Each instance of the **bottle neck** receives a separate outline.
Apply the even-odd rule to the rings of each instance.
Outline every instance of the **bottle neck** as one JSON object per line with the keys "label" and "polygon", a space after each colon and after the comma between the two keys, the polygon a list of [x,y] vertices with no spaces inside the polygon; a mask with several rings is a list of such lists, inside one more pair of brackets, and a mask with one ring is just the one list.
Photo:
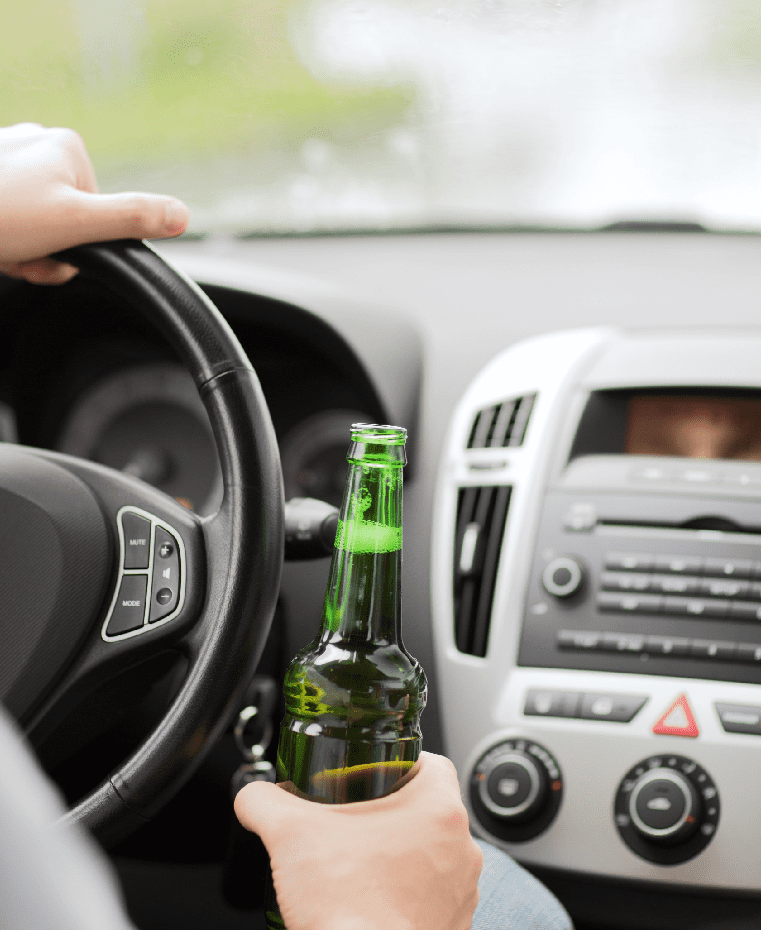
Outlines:
{"label": "bottle neck", "polygon": [[402,484],[402,463],[379,464],[350,460],[350,466],[336,536],[335,546],[324,606],[320,639],[338,638],[363,643],[399,643],[401,632]]}

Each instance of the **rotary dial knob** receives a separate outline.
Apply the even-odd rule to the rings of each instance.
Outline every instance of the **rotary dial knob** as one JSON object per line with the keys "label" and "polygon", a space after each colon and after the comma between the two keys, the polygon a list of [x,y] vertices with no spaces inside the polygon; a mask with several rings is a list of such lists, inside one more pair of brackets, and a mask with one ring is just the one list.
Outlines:
{"label": "rotary dial knob", "polygon": [[554,817],[559,806],[562,792],[562,781],[558,765],[548,751],[538,744],[525,739],[513,739],[501,743],[480,758],[471,777],[471,803],[478,818],[492,833],[508,841],[518,842],[531,838],[544,830]]}
{"label": "rotary dial knob", "polygon": [[547,592],[558,598],[567,598],[579,591],[583,583],[583,569],[576,559],[566,556],[561,556],[553,559],[546,565],[542,575],[542,583]]}
{"label": "rotary dial knob", "polygon": [[679,756],[665,756],[648,758],[632,769],[620,785],[616,800],[616,824],[623,839],[635,852],[648,860],[665,864],[672,864],[688,860],[702,850],[712,838],[718,822],[719,804],[716,787],[706,772],[692,760]]}
{"label": "rotary dial knob", "polygon": [[680,772],[663,768],[657,768],[649,771],[638,780],[631,792],[628,807],[633,827],[645,838],[656,845],[672,846],[685,842],[696,830],[702,817],[702,805],[696,789],[689,779]]}

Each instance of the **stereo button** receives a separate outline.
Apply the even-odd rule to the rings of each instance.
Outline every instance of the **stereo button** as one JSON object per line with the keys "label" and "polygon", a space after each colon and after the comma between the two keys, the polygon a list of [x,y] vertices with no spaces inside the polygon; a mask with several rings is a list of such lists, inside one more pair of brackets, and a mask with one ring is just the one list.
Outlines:
{"label": "stereo button", "polygon": [[654,595],[638,594],[623,594],[602,592],[597,595],[597,605],[600,610],[604,611],[626,613],[655,613],[660,612],[662,598]]}
{"label": "stereo button", "polygon": [[654,557],[652,555],[640,553],[617,552],[607,553],[605,560],[605,568],[615,571],[633,571],[646,572],[652,569],[654,561]]}
{"label": "stereo button", "polygon": [[655,561],[655,567],[656,571],[673,574],[690,575],[697,575],[701,573],[703,566],[703,559],[699,558],[679,556],[658,556]]}
{"label": "stereo button", "polygon": [[629,572],[603,572],[601,579],[601,586],[603,590],[618,591],[646,592],[650,590],[651,582],[651,576],[645,574]]}
{"label": "stereo button", "polygon": [[590,631],[560,630],[557,636],[557,643],[559,648],[576,649],[586,651],[592,651],[600,648],[602,636],[599,632]]}
{"label": "stereo button", "polygon": [[751,560],[730,560],[714,558],[709,558],[705,560],[704,574],[714,576],[749,579],[753,576],[754,564]]}
{"label": "stereo button", "polygon": [[754,603],[747,603],[737,602],[730,605],[730,616],[735,619],[754,622],[761,621],[761,605]]}
{"label": "stereo button", "polygon": [[644,651],[652,655],[656,655],[678,657],[683,657],[688,655],[690,651],[690,641],[685,638],[657,636],[647,636]]}
{"label": "stereo button", "polygon": [[693,640],[691,644],[690,655],[697,658],[714,659],[718,661],[730,661],[733,657],[735,647],[734,643],[703,640]]}
{"label": "stereo button", "polygon": [[650,576],[650,590],[661,593],[675,595],[690,595],[702,593],[701,586],[701,579],[688,576],[661,574]]}
{"label": "stereo button", "polygon": [[646,637],[637,634],[615,633],[607,633],[603,635],[601,649],[605,651],[623,653],[630,653],[637,654],[644,651]]}
{"label": "stereo button", "polygon": [[761,664],[761,645],[757,644],[743,643],[739,643],[735,645],[734,657],[735,661],[739,661],[748,664]]}
{"label": "stereo button", "polygon": [[733,598],[748,597],[750,593],[750,582],[742,580],[725,579],[704,579],[702,582],[702,594],[713,597],[726,598]]}
{"label": "stereo button", "polygon": [[683,616],[720,618],[728,614],[730,605],[727,601],[692,598],[665,597],[662,609],[664,613]]}

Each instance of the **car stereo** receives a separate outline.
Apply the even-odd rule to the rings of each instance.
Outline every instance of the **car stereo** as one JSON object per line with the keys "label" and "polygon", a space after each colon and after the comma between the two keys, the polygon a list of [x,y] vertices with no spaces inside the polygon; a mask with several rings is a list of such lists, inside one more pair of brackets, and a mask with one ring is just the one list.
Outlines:
{"label": "car stereo", "polygon": [[518,661],[520,665],[601,670],[761,683],[761,502],[754,489],[761,489],[761,467],[731,462],[710,462],[591,454],[572,461],[555,487],[545,495],[524,611]]}

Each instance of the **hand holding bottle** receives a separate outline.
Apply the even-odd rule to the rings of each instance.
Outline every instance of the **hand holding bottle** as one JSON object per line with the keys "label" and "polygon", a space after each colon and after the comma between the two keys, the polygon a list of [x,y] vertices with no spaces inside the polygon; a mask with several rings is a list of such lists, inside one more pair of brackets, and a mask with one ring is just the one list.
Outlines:
{"label": "hand holding bottle", "polygon": [[321,804],[299,798],[276,786],[260,782],[245,786],[235,798],[235,812],[244,827],[260,834],[272,861],[273,879],[283,921],[289,930],[430,930],[469,930],[478,899],[478,881],[484,856],[469,832],[467,813],[462,803],[455,768],[447,758],[423,752],[415,768],[416,776],[397,791],[374,800],[345,804]]}

